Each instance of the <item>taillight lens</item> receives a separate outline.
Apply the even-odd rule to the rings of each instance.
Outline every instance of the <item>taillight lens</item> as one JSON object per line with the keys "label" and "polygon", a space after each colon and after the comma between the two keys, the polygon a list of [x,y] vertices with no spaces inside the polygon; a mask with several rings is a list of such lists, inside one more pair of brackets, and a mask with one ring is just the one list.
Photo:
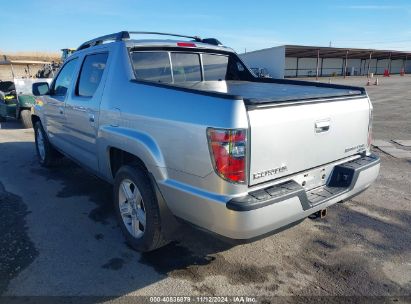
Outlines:
{"label": "taillight lens", "polygon": [[217,174],[224,179],[236,183],[244,183],[246,180],[246,130],[242,129],[236,129],[232,130],[224,129],[217,129],[209,128],[207,131],[210,153],[212,157],[213,166]]}

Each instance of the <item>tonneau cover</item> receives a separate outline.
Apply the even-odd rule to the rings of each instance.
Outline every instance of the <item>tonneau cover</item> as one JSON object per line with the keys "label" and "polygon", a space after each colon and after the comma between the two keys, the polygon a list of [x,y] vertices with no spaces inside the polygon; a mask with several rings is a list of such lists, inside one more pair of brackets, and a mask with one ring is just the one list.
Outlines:
{"label": "tonneau cover", "polygon": [[290,83],[258,82],[241,81],[205,81],[201,82],[187,82],[175,84],[174,85],[195,90],[213,92],[225,93],[231,95],[240,96],[249,104],[263,104],[269,102],[280,102],[301,100],[330,98],[335,97],[363,95],[364,91],[360,88],[339,86],[331,87],[326,87],[327,84],[321,84],[295,81],[295,84],[290,81]]}

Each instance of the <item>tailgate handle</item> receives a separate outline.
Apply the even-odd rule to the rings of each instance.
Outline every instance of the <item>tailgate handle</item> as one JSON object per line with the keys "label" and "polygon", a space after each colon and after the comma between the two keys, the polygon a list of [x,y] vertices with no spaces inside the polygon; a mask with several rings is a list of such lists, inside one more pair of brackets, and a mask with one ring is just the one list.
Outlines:
{"label": "tailgate handle", "polygon": [[330,122],[329,120],[327,121],[320,121],[315,123],[315,132],[318,133],[327,132],[330,128]]}

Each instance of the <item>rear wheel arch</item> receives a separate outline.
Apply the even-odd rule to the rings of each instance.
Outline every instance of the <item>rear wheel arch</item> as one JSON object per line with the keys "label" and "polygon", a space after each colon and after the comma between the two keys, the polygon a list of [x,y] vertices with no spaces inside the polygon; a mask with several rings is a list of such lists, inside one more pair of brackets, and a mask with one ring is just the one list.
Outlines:
{"label": "rear wheel arch", "polygon": [[126,165],[135,166],[142,170],[146,172],[148,172],[147,166],[145,164],[140,157],[137,156],[124,150],[114,147],[110,147],[109,149],[110,171],[113,179],[114,179],[117,172],[122,166]]}

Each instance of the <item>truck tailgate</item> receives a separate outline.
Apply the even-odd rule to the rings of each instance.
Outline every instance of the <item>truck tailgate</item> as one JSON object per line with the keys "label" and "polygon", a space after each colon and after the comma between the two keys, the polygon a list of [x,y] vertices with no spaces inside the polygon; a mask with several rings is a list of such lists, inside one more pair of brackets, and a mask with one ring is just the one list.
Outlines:
{"label": "truck tailgate", "polygon": [[362,96],[357,98],[339,98],[321,102],[312,102],[283,105],[276,105],[265,107],[250,107],[248,112],[250,127],[250,169],[249,184],[253,185],[326,164],[352,155],[365,150],[367,146],[370,105],[367,97]]}

